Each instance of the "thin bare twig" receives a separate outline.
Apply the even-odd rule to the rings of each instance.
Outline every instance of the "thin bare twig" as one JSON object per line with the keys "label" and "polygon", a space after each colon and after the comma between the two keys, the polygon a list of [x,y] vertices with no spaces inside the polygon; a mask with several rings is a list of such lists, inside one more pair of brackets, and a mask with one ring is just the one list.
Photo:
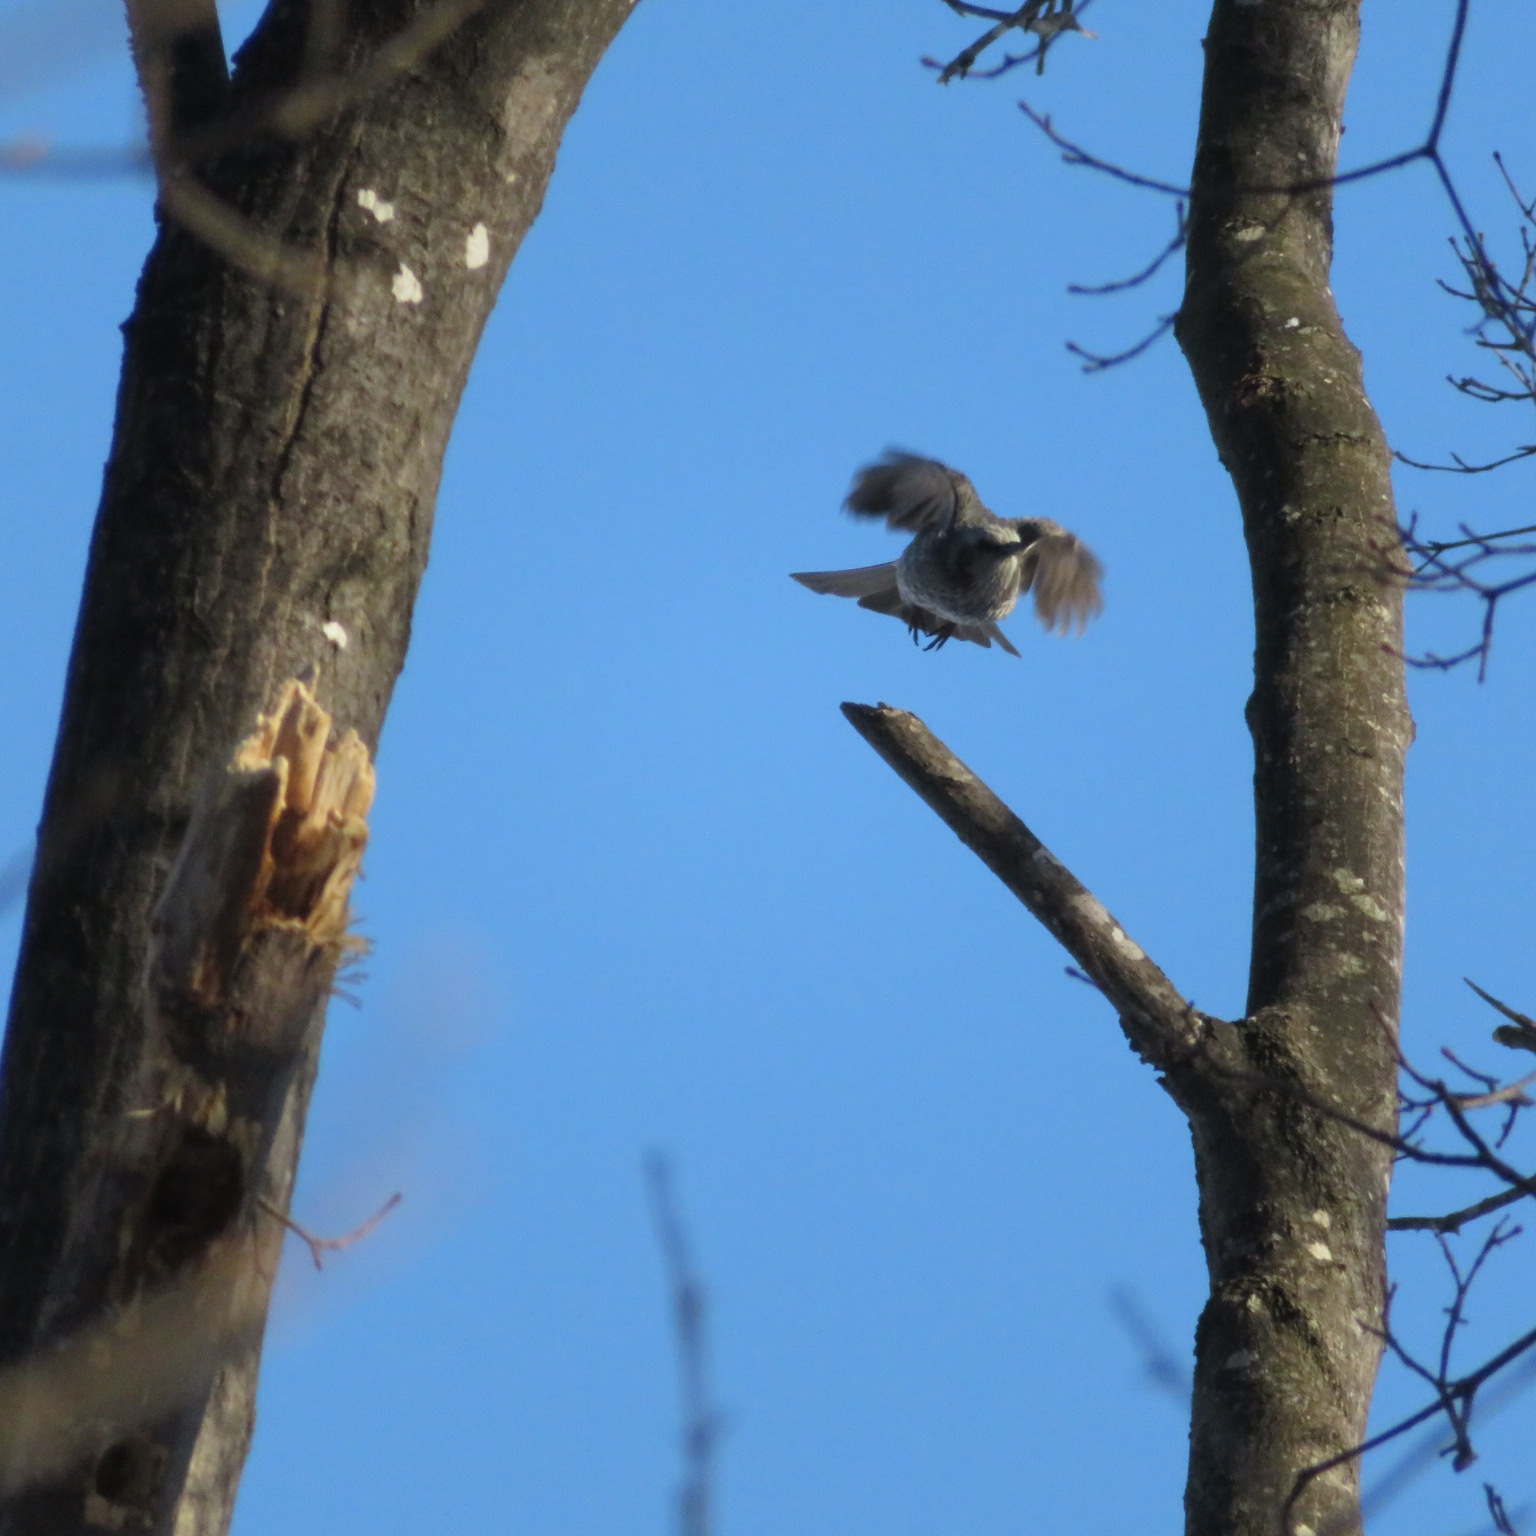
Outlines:
{"label": "thin bare twig", "polygon": [[1100,158],[1058,132],[1048,114],[1039,113],[1027,102],[1021,100],[1018,104],[1021,111],[1063,154],[1063,161],[1070,165],[1081,165],[1101,172],[1130,185],[1163,193],[1187,200],[1191,194],[1188,187],[1146,176]]}
{"label": "thin bare twig", "polygon": [[1448,1403],[1468,1413],[1478,1390],[1490,1379],[1536,1346],[1536,1329],[1521,1336],[1474,1371],[1448,1384],[1435,1400],[1387,1429],[1350,1449],[1300,1471],[1283,1508],[1283,1529],[1291,1531],[1290,1515],[1301,1495],[1314,1479],[1336,1468],[1350,1463],[1392,1441],[1446,1410]]}
{"label": "thin bare twig", "polygon": [[1512,1023],[1496,1027],[1493,1033],[1494,1041],[1509,1048],[1536,1052],[1536,1021],[1499,1000],[1469,979],[1464,977],[1465,984],[1487,1003]]}
{"label": "thin bare twig", "polygon": [[[1348,170],[1276,184],[1238,187],[1234,191],[1289,197],[1355,183],[1423,161],[1431,165],[1462,234],[1452,243],[1469,283],[1469,291],[1458,295],[1476,302],[1484,315],[1481,325],[1502,327],[1504,340],[1479,339],[1478,345],[1491,350],[1510,377],[1512,387],[1499,387],[1477,378],[1452,379],[1454,386],[1475,398],[1495,401],[1536,400],[1536,238],[1523,229],[1524,266],[1519,280],[1508,282],[1489,253],[1484,237],[1474,226],[1441,151],[1441,144],[1455,90],[1471,0],[1458,0],[1430,121],[1424,140],[1413,147]],[[1050,117],[1021,100],[1019,109],[1060,150],[1066,163],[1085,166],[1130,185],[1183,199],[1189,189],[1102,158],[1057,130]],[[1014,14],[964,6],[960,0],[945,0],[954,10],[995,18],[995,25],[941,79],[958,72],[993,78],[1022,60],[1007,58],[994,71],[973,70],[979,55],[1014,24]],[[1088,371],[1099,371],[1138,356],[1169,329],[1162,323],[1140,343],[1117,354],[1094,354],[1074,345],[1070,348],[1085,359]],[[1404,463],[1476,474],[1536,455],[1535,443],[1484,464],[1470,464],[1453,453],[1453,464],[1435,465],[1397,455]],[[1417,664],[1445,669],[1477,657],[1485,664],[1492,633],[1491,607],[1480,643],[1457,657],[1424,657]],[[1527,226],[1536,225],[1536,205],[1522,197],[1501,158],[1494,157]],[[1140,275],[1123,285],[1109,284],[1096,291],[1113,291],[1146,279]],[[1181,242],[1176,241],[1151,267],[1154,272]]]}
{"label": "thin bare twig", "polygon": [[[1018,55],[1005,54],[998,64],[989,69],[979,70],[972,66],[965,71],[965,78],[976,80],[994,80],[1026,64],[1033,63],[1037,65],[1036,74],[1043,73],[1044,61],[1050,40],[1043,40],[1026,52]],[[958,14],[1002,20],[1011,13],[965,4],[963,0],[943,0]],[[925,55],[921,61],[925,67],[942,72],[947,67],[943,62]],[[1074,8],[1074,14],[1080,18],[1089,8],[1094,0],[1081,0]],[[1090,38],[1095,35],[1078,26],[1077,31]]]}
{"label": "thin bare twig", "polygon": [[1484,1490],[1491,1523],[1498,1536],[1519,1536],[1502,1498],[1490,1483],[1484,1483]]}
{"label": "thin bare twig", "polygon": [[265,1199],[258,1196],[257,1203],[262,1210],[308,1246],[316,1270],[323,1270],[323,1253],[342,1251],[367,1238],[401,1202],[403,1195],[397,1191],[372,1215],[357,1227],[340,1237],[328,1238],[317,1236]]}
{"label": "thin bare twig", "polygon": [[1152,330],[1139,341],[1129,348],[1117,354],[1096,354],[1069,340],[1065,345],[1068,351],[1084,360],[1082,372],[1092,373],[1111,368],[1132,360],[1146,351],[1171,330],[1177,317],[1171,314],[1161,317]]}
{"label": "thin bare twig", "polygon": [[665,1268],[672,1304],[682,1401],[682,1450],[684,1474],[679,1496],[679,1536],[711,1536],[714,1464],[724,1419],[714,1402],[710,1379],[707,1319],[707,1294],[693,1264],[690,1248],[675,1198],[670,1164],[663,1154],[654,1151],[646,1157],[645,1169],[654,1225]]}
{"label": "thin bare twig", "polygon": [[1514,1082],[1480,1095],[1454,1095],[1453,1100],[1462,1110],[1489,1107],[1499,1104],[1516,1104],[1527,1108],[1533,1101],[1523,1092],[1536,1078],[1536,1071]]}
{"label": "thin bare twig", "polygon": [[1407,1216],[1390,1218],[1386,1224],[1389,1231],[1427,1231],[1439,1234],[1453,1234],[1472,1221],[1502,1209],[1530,1195],[1530,1191],[1516,1188],[1505,1190],[1460,1210],[1440,1216]]}
{"label": "thin bare twig", "polygon": [[946,84],[953,78],[966,76],[982,53],[1010,31],[1019,30],[1036,34],[1041,40],[1027,58],[1036,62],[1038,73],[1043,73],[1046,55],[1051,44],[1064,32],[1073,31],[1090,38],[1095,35],[1080,26],[1074,0],[1026,0],[1016,11],[1001,11],[972,4],[967,0],[944,0],[959,15],[990,19],[995,24],[939,71],[939,84]]}
{"label": "thin bare twig", "polygon": [[1152,260],[1149,264],[1128,278],[1095,285],[1068,284],[1067,293],[1083,296],[1102,296],[1124,291],[1142,285],[1153,277],[1171,257],[1184,248],[1187,241],[1186,203],[1180,202],[1176,205],[1176,230],[1169,242]]}
{"label": "thin bare twig", "polygon": [[44,139],[26,136],[0,145],[0,174],[86,180],[149,175],[153,170],[153,161],[148,145],[141,143],[110,147],[80,146],[57,146]]}
{"label": "thin bare twig", "polygon": [[[1447,671],[1473,660],[1477,661],[1479,682],[1486,679],[1499,604],[1506,597],[1536,583],[1536,569],[1527,570],[1503,582],[1488,582],[1479,573],[1487,562],[1536,557],[1536,544],[1512,544],[1501,542],[1534,530],[1526,527],[1483,536],[1463,524],[1459,540],[1425,541],[1418,538],[1416,517],[1400,530],[1404,549],[1416,563],[1408,578],[1411,586],[1420,591],[1444,594],[1474,594],[1482,604],[1483,615],[1476,643],[1448,657],[1434,652],[1402,658],[1410,665],[1422,669]],[[1448,551],[1470,551],[1448,559]]]}

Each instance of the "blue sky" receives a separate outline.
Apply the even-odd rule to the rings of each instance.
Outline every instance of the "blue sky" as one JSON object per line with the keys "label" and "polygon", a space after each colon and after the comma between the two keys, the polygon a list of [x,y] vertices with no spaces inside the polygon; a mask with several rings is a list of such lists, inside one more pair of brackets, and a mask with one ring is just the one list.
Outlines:
{"label": "blue sky", "polygon": [[[1172,229],[1171,205],[1062,163],[1014,108],[1022,94],[1103,155],[1180,182],[1195,128],[1203,7],[1094,5],[1095,42],[1066,38],[1045,75],[939,89],[918,59],[957,51],[974,33],[934,0],[725,7],[702,0],[642,0],[569,130],[552,188],[488,328],[449,454],[412,650],[382,742],[373,839],[357,907],[374,952],[332,1021],[295,1213],[318,1230],[345,1231],[399,1188],[402,1208],[318,1276],[290,1251],[269,1337],[258,1434],[235,1527],[241,1535],[456,1529],[558,1536],[648,1536],[668,1530],[676,1475],[674,1361],[640,1168],[647,1147],[668,1150],[711,1297],[718,1395],[729,1417],[718,1491],[726,1536],[995,1536],[1012,1531],[1172,1529],[1178,1522],[1186,1425],[1152,1385],[1108,1298],[1122,1286],[1182,1356],[1204,1291],[1185,1126],[1060,950],[845,725],[840,700],[913,708],[1010,802],[1204,1009],[1234,1015],[1243,1004],[1250,876],[1249,595],[1236,507],[1174,344],[1103,376],[1081,374],[1064,341],[1117,351],[1177,304],[1178,271],[1114,300],[1065,293],[1136,270]],[[0,341],[0,685],[10,736],[0,775],[0,836],[20,850],[37,818],[112,408],[122,321],[151,232],[147,185],[10,179],[0,273],[12,315]],[[1529,1009],[1535,872],[1531,811],[1533,605],[1505,614],[1490,678],[1414,676],[1407,1043],[1426,1062],[1446,1042],[1504,1070],[1462,975]],[[837,513],[852,470],[894,442],[961,465],[1000,513],[1053,515],[1091,542],[1107,566],[1105,617],[1079,641],[1010,623],[1023,660],[956,645],[921,655],[894,622],[796,587],[786,572],[887,559],[898,543]],[[1464,403],[1442,381],[1476,366],[1464,309],[1442,295],[1452,223],[1426,166],[1341,193],[1336,291],[1393,444],[1418,457],[1499,452],[1532,436],[1528,418]],[[1447,146],[1482,227],[1512,228],[1487,157],[1502,146],[1529,185],[1531,11],[1520,0],[1478,0]],[[1428,122],[1451,5],[1372,0],[1344,147],[1348,164],[1409,146]],[[123,141],[137,114],[106,1],[73,0],[83,53],[1,83],[0,133],[83,145]],[[1415,1536],[1475,1529],[1482,1476],[1529,1500],[1529,1396],[1490,1423],[1479,1468],[1459,1479],[1437,1466],[1382,1512],[1376,1529]],[[1531,465],[1471,481],[1403,472],[1400,503],[1438,530],[1533,523]],[[1529,1254],[1517,1246],[1494,1262],[1466,1358],[1529,1323]],[[1442,1298],[1425,1239],[1397,1243],[1404,1323],[1431,1329]],[[1458,645],[1476,621],[1469,607],[1421,597],[1410,610],[1416,645]],[[1419,1401],[1389,1378],[1385,1406]]]}

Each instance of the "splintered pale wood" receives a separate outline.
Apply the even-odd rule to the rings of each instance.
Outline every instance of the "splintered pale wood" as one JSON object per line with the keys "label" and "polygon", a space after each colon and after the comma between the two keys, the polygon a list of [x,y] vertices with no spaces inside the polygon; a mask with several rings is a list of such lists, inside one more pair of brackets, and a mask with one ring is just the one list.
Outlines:
{"label": "splintered pale wood", "polygon": [[332,720],[303,682],[290,680],[201,800],[155,917],[157,942],[150,966],[155,987],[183,994],[208,1007],[227,995],[241,951],[260,930],[284,925],[302,931],[315,949],[330,951],[334,962],[348,945],[349,898],[368,839],[366,817],[375,792],[375,778],[367,750],[355,731],[331,742]]}

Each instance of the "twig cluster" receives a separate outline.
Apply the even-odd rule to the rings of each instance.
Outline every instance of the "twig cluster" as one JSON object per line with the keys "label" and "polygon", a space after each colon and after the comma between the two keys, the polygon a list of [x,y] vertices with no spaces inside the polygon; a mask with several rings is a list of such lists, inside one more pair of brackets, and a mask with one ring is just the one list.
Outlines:
{"label": "twig cluster", "polygon": [[1450,1452],[1454,1470],[1463,1471],[1477,1460],[1471,1437],[1471,1416],[1475,1400],[1474,1389],[1462,1388],[1450,1369],[1456,1335],[1466,1322],[1466,1303],[1475,1281],[1494,1252],[1519,1235],[1523,1229],[1502,1220],[1495,1224],[1478,1246],[1470,1264],[1459,1263],[1454,1246],[1444,1234],[1436,1233],[1436,1241],[1452,1282],[1453,1297],[1445,1309],[1446,1320],[1433,1366],[1418,1359],[1405,1345],[1392,1326],[1391,1309],[1398,1287],[1390,1288],[1384,1309],[1382,1326],[1378,1331],[1385,1345],[1406,1369],[1429,1385],[1442,1405],[1453,1436]]}
{"label": "twig cluster", "polygon": [[[1475,344],[1490,354],[1497,367],[1493,380],[1475,375],[1447,379],[1456,390],[1480,403],[1536,405],[1536,197],[1522,193],[1500,153],[1493,156],[1518,215],[1519,260],[1506,271],[1495,258],[1485,234],[1475,227],[1443,153],[1442,141],[1457,81],[1471,0],[1458,0],[1429,126],[1421,144],[1330,177],[1248,190],[1290,195],[1358,182],[1422,161],[1431,165],[1461,232],[1449,241],[1462,272],[1463,284],[1440,283],[1445,292],[1476,307]],[[1452,655],[1405,656],[1409,665],[1445,671],[1475,661],[1480,681],[1486,676],[1498,603],[1502,598],[1536,582],[1536,568],[1497,583],[1484,579],[1481,568],[1491,561],[1536,554],[1536,546],[1516,546],[1503,542],[1533,528],[1482,536],[1463,526],[1461,539],[1447,542],[1424,541],[1412,527],[1402,530],[1407,552],[1418,563],[1410,582],[1420,590],[1471,594],[1482,604],[1482,622],[1475,643]],[[1174,235],[1146,266],[1124,280],[1068,286],[1070,294],[1100,296],[1126,291],[1148,282],[1186,245],[1188,188],[1105,159],[1059,131],[1049,115],[1020,100],[1019,109],[1072,166],[1083,166],[1131,186],[1177,199]],[[974,68],[981,55],[1013,28],[1034,24],[1023,19],[1035,6],[1009,13],[943,0],[960,14],[991,18],[995,24],[939,72],[943,83],[955,77],[994,78],[1031,59],[1043,70],[1047,37],[1031,54],[1006,57],[990,71]],[[1070,340],[1065,344],[1087,372],[1099,372],[1128,362],[1147,352],[1173,328],[1177,313],[1162,314],[1140,339],[1117,352],[1098,352]],[[1397,452],[1399,461],[1420,469],[1478,474],[1536,456],[1535,442],[1487,462],[1471,462],[1454,452],[1449,463],[1426,462]],[[1072,23],[1057,19],[1052,38]]]}
{"label": "twig cluster", "polygon": [[[1521,1116],[1535,1103],[1529,1093],[1536,1071],[1509,1082],[1475,1068],[1447,1049],[1441,1053],[1466,1083],[1459,1086],[1421,1071],[1399,1053],[1405,1085],[1399,1100],[1403,1126],[1396,1134],[1367,1126],[1321,1103],[1312,1106],[1393,1148],[1400,1161],[1484,1171],[1503,1187],[1492,1195],[1444,1214],[1390,1218],[1389,1231],[1429,1231],[1437,1244],[1451,1281],[1451,1294],[1433,1359],[1427,1362],[1411,1349],[1393,1327],[1391,1305],[1396,1289],[1388,1294],[1379,1335],[1389,1353],[1433,1390],[1428,1403],[1358,1445],[1299,1472],[1286,1506],[1286,1522],[1300,1495],[1313,1480],[1395,1440],[1443,1415],[1451,1442],[1439,1450],[1462,1472],[1478,1459],[1472,1435],[1473,1411],[1482,1388],[1536,1350],[1536,1328],[1525,1332],[1470,1371],[1453,1372],[1453,1354],[1458,1335],[1466,1323],[1468,1297],[1492,1256],[1524,1230],[1502,1218],[1480,1239],[1469,1261],[1460,1257],[1449,1239],[1466,1227],[1536,1193],[1536,1173],[1522,1172],[1503,1151]],[[1511,1022],[1496,1029],[1494,1039],[1505,1046],[1536,1052],[1536,1022],[1469,981],[1475,992]],[[1498,1530],[1514,1529],[1497,1491],[1485,1484],[1490,1514]],[[1454,1135],[1453,1150],[1425,1145],[1425,1134],[1434,1124],[1448,1124]],[[1487,1110],[1498,1114],[1497,1130],[1483,1131],[1474,1117]]]}
{"label": "twig cluster", "polygon": [[[994,79],[1026,63],[1035,63],[1037,75],[1043,74],[1047,53],[1052,43],[1065,32],[1074,31],[1088,37],[1095,36],[1080,25],[1079,17],[1092,0],[1026,0],[1017,10],[1005,11],[970,3],[966,0],[943,0],[958,16],[988,19],[994,24],[946,65],[924,57],[925,66],[939,71],[939,83],[944,84],[955,78]],[[1038,36],[1039,42],[1027,52],[1019,55],[1005,55],[999,64],[988,70],[977,71],[972,68],[983,53],[1015,29]]]}
{"label": "twig cluster", "polygon": [[[1490,254],[1485,235],[1465,227],[1462,236],[1450,242],[1467,284],[1463,289],[1441,281],[1442,290],[1475,306],[1481,317],[1473,328],[1476,346],[1488,352],[1504,376],[1499,384],[1472,375],[1447,379],[1456,390],[1483,404],[1522,403],[1536,406],[1536,200],[1522,195],[1500,153],[1493,157],[1519,215],[1520,260],[1513,277],[1506,275]],[[1398,459],[1416,468],[1470,474],[1484,473],[1536,455],[1536,442],[1491,461],[1473,464],[1454,452],[1448,464],[1418,461],[1400,453]]]}
{"label": "twig cluster", "polygon": [[[1453,540],[1430,540],[1420,537],[1416,515],[1400,531],[1404,548],[1413,563],[1408,579],[1410,587],[1423,592],[1471,595],[1482,605],[1482,617],[1476,642],[1448,656],[1432,651],[1403,657],[1408,664],[1421,669],[1447,671],[1476,661],[1479,681],[1486,679],[1499,603],[1504,598],[1536,583],[1536,568],[1528,563],[1536,558],[1536,543],[1513,542],[1536,532],[1536,524],[1481,535],[1463,523],[1459,530],[1462,536]],[[1516,574],[1497,581],[1488,579],[1488,567],[1508,568],[1504,563],[1512,559],[1528,562]]]}
{"label": "twig cluster", "polygon": [[[1486,294],[1491,307],[1484,312],[1502,321],[1507,313],[1518,320],[1530,318],[1520,305],[1529,301],[1531,273],[1527,270],[1523,284],[1511,285],[1504,280],[1488,253],[1483,237],[1475,229],[1441,152],[1441,142],[1454,91],[1471,0],[1458,0],[1429,129],[1421,144],[1354,169],[1329,176],[1280,185],[1251,187],[1250,192],[1289,195],[1321,190],[1373,178],[1422,160],[1432,165],[1463,233],[1457,249],[1469,271],[1468,280],[1475,294]],[[1056,129],[1050,117],[1021,100],[1019,109],[1062,153],[1064,163],[1088,167],[1127,184],[1180,199],[1179,236],[1147,269],[1148,277],[1184,244],[1182,202],[1190,196],[1188,187],[1143,174],[1097,156]],[[1139,356],[1172,327],[1172,317],[1164,317],[1139,344],[1107,357],[1070,344],[1071,350],[1085,359],[1085,371],[1096,371]],[[1140,278],[1090,289],[1074,288],[1078,292],[1111,292],[1146,279]]]}
{"label": "twig cluster", "polygon": [[[1480,317],[1473,328],[1475,345],[1489,353],[1502,374],[1493,382],[1478,376],[1447,377],[1453,389],[1484,404],[1536,404],[1536,199],[1521,194],[1501,155],[1493,156],[1519,215],[1520,257],[1511,277],[1493,259],[1485,236],[1463,224],[1463,235],[1450,241],[1467,286],[1440,285],[1448,294],[1474,304]],[[1417,667],[1444,671],[1476,661],[1479,681],[1486,678],[1499,600],[1536,582],[1535,545],[1509,542],[1536,532],[1536,525],[1484,535],[1460,524],[1461,539],[1442,541],[1420,539],[1415,519],[1403,532],[1404,545],[1416,564],[1410,583],[1424,591],[1472,595],[1481,606],[1481,622],[1475,642],[1450,656],[1433,653],[1404,658]],[[1473,462],[1454,452],[1449,463],[1424,462],[1397,451],[1398,460],[1416,469],[1478,475],[1536,456],[1536,443],[1529,443],[1492,460]],[[1496,581],[1487,579],[1484,568],[1514,558],[1528,562],[1515,576]]]}

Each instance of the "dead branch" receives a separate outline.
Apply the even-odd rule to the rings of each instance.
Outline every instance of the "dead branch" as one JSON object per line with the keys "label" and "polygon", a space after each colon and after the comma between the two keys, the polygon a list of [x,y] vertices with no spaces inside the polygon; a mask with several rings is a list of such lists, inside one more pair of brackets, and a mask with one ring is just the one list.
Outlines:
{"label": "dead branch", "polygon": [[1013,812],[913,714],[889,706],[846,703],[840,707],[848,721],[1057,939],[1116,1008],[1133,1047],[1152,1065],[1165,1070],[1186,1062],[1213,1022],[1197,1012],[1087,888],[1080,883]]}

